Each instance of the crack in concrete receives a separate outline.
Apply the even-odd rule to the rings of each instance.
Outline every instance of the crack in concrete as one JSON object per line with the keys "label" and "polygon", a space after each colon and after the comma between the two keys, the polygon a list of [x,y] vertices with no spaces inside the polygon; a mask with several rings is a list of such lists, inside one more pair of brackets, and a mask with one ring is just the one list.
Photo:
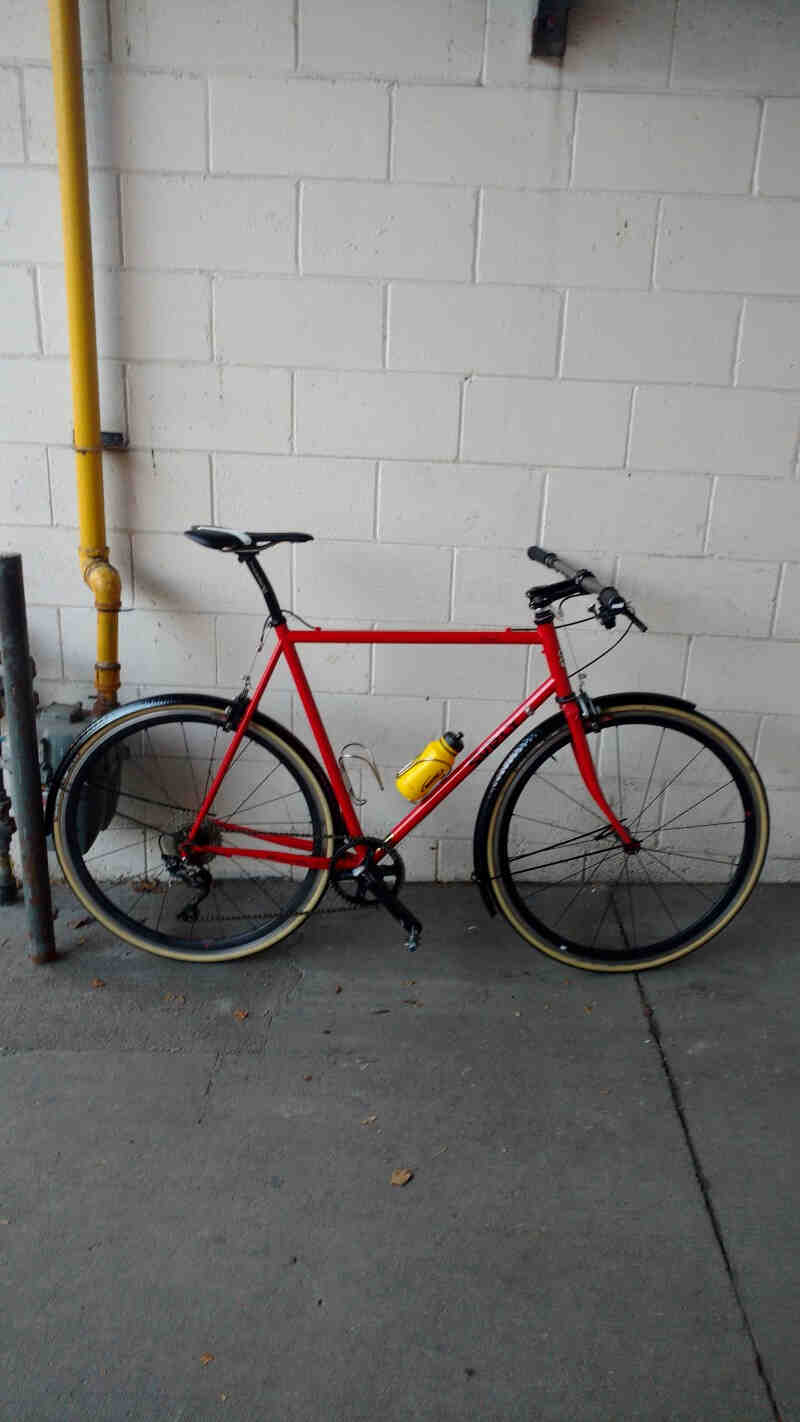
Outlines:
{"label": "crack in concrete", "polygon": [[655,1010],[648,999],[639,974],[634,973],[641,1004],[652,1037],[658,1051],[662,1068],[690,1157],[693,1171],[743,1325],[751,1346],[757,1372],[762,1383],[774,1422],[782,1422],[777,1400],[756,1339],[754,1330],[737,1282],[731,1258],[726,1245],[721,1223],[713,1201],[710,1184],[703,1170],[698,1151],[693,1139],[680,1089],[667,1056]]}
{"label": "crack in concrete", "polygon": [[207,1108],[208,1099],[216,1076],[220,1070],[224,1059],[224,1054],[222,1050],[217,1050],[208,1081],[204,1089],[202,1099],[203,1103],[201,1111],[196,1123],[200,1125],[204,1124]]}

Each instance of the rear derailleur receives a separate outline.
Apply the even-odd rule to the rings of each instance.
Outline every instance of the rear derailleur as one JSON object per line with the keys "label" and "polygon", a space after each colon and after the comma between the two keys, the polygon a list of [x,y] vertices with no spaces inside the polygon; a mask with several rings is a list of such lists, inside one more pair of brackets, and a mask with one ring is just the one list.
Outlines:
{"label": "rear derailleur", "polygon": [[[346,838],[339,851],[332,867],[331,881],[336,892],[355,907],[382,906],[403,925],[407,932],[406,947],[411,953],[417,949],[423,925],[398,897],[405,878],[402,858],[392,845],[373,837]],[[352,861],[352,851],[364,851],[360,861],[354,865],[346,862],[348,855]]]}

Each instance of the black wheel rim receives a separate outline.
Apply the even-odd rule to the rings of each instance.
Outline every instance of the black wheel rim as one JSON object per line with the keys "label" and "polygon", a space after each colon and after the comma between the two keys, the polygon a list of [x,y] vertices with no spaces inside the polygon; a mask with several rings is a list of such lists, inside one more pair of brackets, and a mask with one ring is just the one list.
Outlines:
{"label": "black wheel rim", "polygon": [[[201,899],[202,876],[191,884],[168,873],[163,854],[173,847],[162,836],[179,837],[191,825],[232,734],[225,731],[222,717],[189,710],[157,712],[106,737],[78,768],[68,788],[63,818],[64,837],[72,866],[89,899],[126,934],[143,937],[159,948],[176,952],[225,954],[269,934],[301,911],[321,870],[302,871],[277,863],[199,853],[196,868],[211,875],[212,889]],[[324,831],[318,805],[301,773],[276,741],[250,727],[236,753],[209,815],[252,827],[311,838],[315,855],[322,853]],[[225,831],[204,828],[204,845],[225,844]],[[259,846],[255,839],[228,834],[229,845]],[[198,914],[194,922],[179,915],[195,901]],[[173,750],[162,743],[166,731]]]}
{"label": "black wheel rim", "polygon": [[[498,825],[498,867],[504,890],[517,915],[549,946],[565,956],[605,966],[625,966],[653,958],[666,958],[709,931],[739,894],[755,853],[757,818],[752,793],[741,764],[711,733],[656,713],[616,711],[601,715],[598,733],[588,733],[593,756],[599,760],[598,743],[609,730],[620,739],[626,729],[647,727],[654,740],[655,771],[638,777],[639,796],[625,807],[624,751],[617,750],[619,775],[614,775],[614,754],[606,756],[601,781],[613,809],[642,844],[639,854],[628,856],[581,784],[582,803],[572,813],[582,812],[589,827],[567,825],[565,834],[557,819],[549,821],[554,841],[543,855],[536,846],[527,856],[514,822],[527,791],[534,795],[548,773],[556,758],[573,756],[567,730],[543,745],[512,788]],[[677,834],[697,836],[707,828],[725,831],[732,852],[701,854],[695,846],[681,851],[673,847]],[[686,756],[675,755],[675,742],[662,761],[668,773],[656,774],[666,738],[671,735],[685,744]],[[735,814],[721,826],[714,817],[720,802],[726,798],[737,806]],[[702,760],[704,777],[717,765],[716,779],[696,780]],[[568,798],[574,788],[557,787]]]}

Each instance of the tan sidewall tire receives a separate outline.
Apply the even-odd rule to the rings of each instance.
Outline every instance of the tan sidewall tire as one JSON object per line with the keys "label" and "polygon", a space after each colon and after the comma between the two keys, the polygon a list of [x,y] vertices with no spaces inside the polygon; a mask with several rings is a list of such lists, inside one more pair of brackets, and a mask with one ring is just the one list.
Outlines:
{"label": "tan sidewall tire", "polygon": [[618,973],[639,971],[673,962],[699,948],[727,926],[743,906],[755,887],[763,867],[769,841],[769,809],[763,784],[755,766],[745,750],[724,728],[701,714],[667,705],[637,703],[633,697],[630,703],[619,704],[610,709],[609,714],[638,712],[659,715],[702,729],[723,744],[731,755],[741,766],[750,786],[758,815],[756,851],[749,871],[738,893],[717,921],[696,938],[666,955],[643,960],[635,964],[611,965],[588,962],[568,952],[561,952],[538,937],[519,917],[512,903],[508,900],[500,874],[497,847],[498,826],[505,806],[518,777],[529,765],[531,760],[541,755],[545,745],[536,746],[509,778],[495,802],[487,830],[487,861],[490,890],[499,911],[519,935],[539,951],[559,962],[589,971]]}
{"label": "tan sidewall tire", "polygon": [[[75,869],[63,835],[61,821],[69,789],[87,755],[101,745],[106,736],[116,736],[120,728],[139,719],[151,720],[158,712],[158,706],[132,711],[130,718],[115,720],[112,730],[102,727],[85,744],[68,771],[58,793],[53,820],[53,840],[60,866],[71,889],[93,917],[112,933],[135,947],[162,957],[193,962],[214,962],[229,961],[261,952],[275,945],[302,925],[313,911],[328,885],[329,871],[320,869],[308,899],[302,909],[271,933],[258,940],[221,952],[190,953],[154,944],[142,936],[124,929],[107,915],[87,891]],[[334,825],[327,796],[309,766],[286,741],[262,726],[253,725],[253,734],[268,745],[278,745],[282,753],[303,778],[317,804],[327,841],[326,853],[333,853]],[[194,712],[215,720],[214,708],[188,701],[170,706],[164,720],[185,712]]]}

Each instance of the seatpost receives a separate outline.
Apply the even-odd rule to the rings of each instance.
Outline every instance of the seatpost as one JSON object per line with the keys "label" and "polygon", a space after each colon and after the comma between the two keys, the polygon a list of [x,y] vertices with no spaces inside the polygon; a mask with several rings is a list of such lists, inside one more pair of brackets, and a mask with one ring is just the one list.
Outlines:
{"label": "seatpost", "polygon": [[266,574],[261,566],[255,553],[242,552],[237,554],[238,560],[246,565],[256,582],[261,592],[270,615],[270,622],[273,627],[284,625],[286,620],[284,616],[274,589]]}

